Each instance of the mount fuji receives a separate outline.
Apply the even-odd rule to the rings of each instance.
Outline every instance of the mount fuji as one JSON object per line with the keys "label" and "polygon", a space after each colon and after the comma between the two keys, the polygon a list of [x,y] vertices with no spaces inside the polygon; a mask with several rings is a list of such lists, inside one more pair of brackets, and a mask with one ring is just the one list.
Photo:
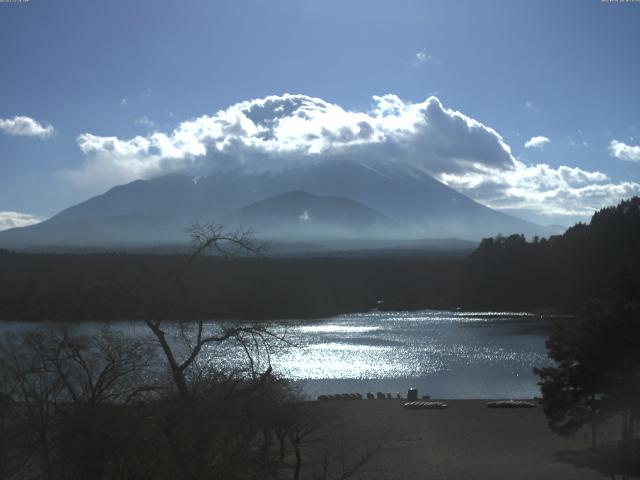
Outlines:
{"label": "mount fuji", "polygon": [[545,228],[484,206],[438,181],[426,172],[408,164],[390,161],[370,163],[339,160],[268,172],[252,172],[241,168],[213,173],[199,178],[178,173],[146,180],[139,180],[112,188],[103,194],[71,207],[38,224],[0,232],[0,246],[11,247],[146,245],[185,243],[185,229],[194,222],[217,222],[231,228],[240,226],[253,229],[257,238],[284,241],[317,241],[340,238],[360,238],[372,240],[402,240],[455,238],[475,241],[483,237],[502,234],[549,235]]}

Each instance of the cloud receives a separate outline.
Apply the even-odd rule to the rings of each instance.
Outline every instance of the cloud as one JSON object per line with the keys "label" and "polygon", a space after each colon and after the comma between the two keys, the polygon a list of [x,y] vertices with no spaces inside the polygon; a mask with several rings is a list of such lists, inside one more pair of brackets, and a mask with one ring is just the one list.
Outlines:
{"label": "cloud", "polygon": [[311,216],[310,216],[308,211],[306,210],[305,210],[298,216],[299,221],[304,222],[308,222],[311,220]]}
{"label": "cloud", "polygon": [[640,145],[636,145],[634,146],[626,144],[617,140],[612,140],[609,145],[609,149],[610,155],[621,160],[636,162],[640,161]]}
{"label": "cloud", "polygon": [[326,161],[337,158],[404,161],[434,172],[462,170],[473,170],[475,165],[499,166],[508,169],[513,163],[512,151],[496,131],[461,113],[444,107],[438,98],[430,97],[421,103],[408,103],[393,95],[375,96],[370,110],[365,112],[349,111],[321,99],[302,95],[283,95],[237,103],[210,116],[206,115],[181,123],[170,133],[156,132],[127,139],[82,133],[76,141],[87,159],[81,168],[66,172],[68,178],[78,183],[126,181],[180,171],[213,171],[240,167],[250,171],[273,171]]}
{"label": "cloud", "polygon": [[415,54],[414,59],[414,66],[417,66],[426,62],[433,59],[433,58],[430,54],[429,55],[425,49],[422,49]]}
{"label": "cloud", "polygon": [[525,148],[536,148],[541,149],[545,146],[543,145],[550,143],[550,141],[547,137],[541,136],[534,136],[529,139],[524,145]]}
{"label": "cloud", "polygon": [[[237,103],[212,115],[204,115],[181,123],[171,132],[154,131],[131,139],[82,133],[76,140],[86,160],[78,169],[63,172],[67,179],[79,185],[107,187],[133,180],[153,177],[174,172],[204,175],[217,171],[234,169],[247,172],[272,172],[336,160],[368,163],[389,162],[412,165],[481,202],[502,210],[523,209],[545,215],[588,215],[598,208],[640,191],[637,183],[612,183],[604,173],[566,166],[553,167],[545,163],[529,165],[514,157],[501,135],[490,127],[458,111],[446,107],[434,95],[419,103],[406,102],[395,95],[374,96],[371,107],[364,111],[352,111],[319,98],[287,94]],[[548,143],[546,137],[533,137],[529,142]]]}
{"label": "cloud", "polygon": [[470,196],[481,203],[500,210],[534,214],[541,218],[546,217],[562,223],[562,217],[571,217],[571,221],[578,220],[585,220],[597,210],[635,195],[640,195],[640,184],[633,182],[612,183],[606,174],[598,171],[588,171],[575,167],[562,166],[555,168],[547,164],[528,165],[517,159],[513,170],[505,171],[488,169],[484,172],[458,175],[452,174],[443,174],[437,177],[444,183]]}
{"label": "cloud", "polygon": [[126,140],[121,140],[116,137],[104,137],[85,133],[78,136],[77,143],[81,150],[88,158],[87,163],[80,169],[63,172],[65,176],[74,183],[80,185],[112,185],[138,179],[150,178],[172,172],[187,171],[194,167],[199,159],[203,159],[206,153],[206,149],[203,144],[194,141],[190,138],[170,138],[164,134],[155,132],[149,136],[139,136]]}
{"label": "cloud", "polygon": [[569,137],[568,142],[569,146],[573,147],[574,148],[588,148],[589,146],[588,142],[584,141],[585,140],[579,141],[581,140],[576,141]]}
{"label": "cloud", "polygon": [[0,231],[12,228],[18,227],[22,227],[38,223],[43,220],[41,218],[28,214],[9,211],[0,211]]}
{"label": "cloud", "polygon": [[138,125],[141,125],[147,127],[147,128],[152,129],[156,128],[156,124],[150,119],[146,116],[143,116],[143,117],[136,119],[134,123]]}
{"label": "cloud", "polygon": [[11,119],[0,119],[0,130],[7,134],[15,136],[29,136],[44,139],[51,137],[55,133],[55,129],[50,124],[42,124],[32,118],[25,116],[17,116]]}

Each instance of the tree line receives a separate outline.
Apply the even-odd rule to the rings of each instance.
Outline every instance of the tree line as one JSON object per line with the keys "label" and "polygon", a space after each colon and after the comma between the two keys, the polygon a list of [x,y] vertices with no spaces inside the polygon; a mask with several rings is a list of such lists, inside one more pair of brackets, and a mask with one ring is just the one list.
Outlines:
{"label": "tree line", "polygon": [[144,314],[143,305],[151,291],[155,292],[158,315],[167,318],[184,318],[191,317],[257,319],[300,318],[318,317],[372,309],[382,298],[387,308],[412,309],[446,305],[452,280],[460,264],[456,260],[443,258],[274,258],[269,256],[225,258],[209,256],[197,258],[182,282],[177,300],[165,303],[173,274],[185,263],[186,255],[88,254],[30,254],[0,251],[0,319],[81,321],[85,320],[142,319]]}
{"label": "tree line", "polygon": [[[438,256],[389,256],[349,258],[285,258],[266,255],[235,257],[205,256],[196,258],[181,286],[180,301],[161,304],[157,315],[168,317],[245,318],[262,319],[319,317],[380,307],[378,300],[384,300],[383,309],[449,308],[523,310],[551,309],[575,313],[589,299],[617,296],[629,300],[638,299],[640,288],[640,199],[636,197],[595,213],[589,224],[577,224],[561,235],[528,241],[520,234],[484,239],[473,253],[465,258]],[[0,319],[27,320],[61,320],[70,321],[142,318],[145,295],[154,290],[159,304],[164,299],[172,277],[185,261],[187,255],[104,254],[34,254],[5,251],[0,251]]]}
{"label": "tree line", "polygon": [[[560,435],[571,436],[587,428],[592,448],[590,452],[563,453],[568,461],[596,469],[614,478],[619,475],[624,479],[640,476],[640,443],[637,426],[640,415],[640,251],[640,201],[637,197],[595,213],[589,225],[576,225],[559,238],[527,245],[517,238],[502,239],[503,246],[498,242],[485,242],[477,252],[477,256],[496,255],[496,249],[517,252],[514,256],[526,263],[528,254],[541,263],[545,275],[557,275],[556,284],[559,292],[573,295],[567,302],[588,298],[572,317],[558,319],[554,324],[546,344],[553,365],[534,369],[540,380],[543,407],[551,430]],[[601,430],[617,426],[618,435],[608,438],[603,436]],[[573,282],[571,289],[562,289],[563,282]],[[553,296],[553,291],[543,290],[546,295]],[[531,283],[541,280],[535,277]]]}
{"label": "tree line", "polygon": [[464,262],[455,290],[462,305],[474,308],[499,308],[529,310],[539,307],[549,307],[573,313],[579,311],[585,302],[595,299],[614,298],[626,301],[640,301],[640,198],[634,197],[615,206],[603,209],[594,214],[589,224],[578,224],[568,229],[564,234],[546,239],[535,238],[529,242],[521,235],[500,236],[483,240],[479,246]]}

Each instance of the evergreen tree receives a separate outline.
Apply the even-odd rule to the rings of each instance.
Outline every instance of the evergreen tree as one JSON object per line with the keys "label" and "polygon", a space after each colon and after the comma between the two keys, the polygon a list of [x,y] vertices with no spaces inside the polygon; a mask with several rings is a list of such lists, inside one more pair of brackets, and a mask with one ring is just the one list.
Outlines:
{"label": "evergreen tree", "polygon": [[555,361],[556,366],[535,369],[535,373],[540,376],[544,410],[551,429],[560,435],[571,435],[585,425],[591,425],[593,446],[596,446],[596,425],[609,416],[617,415],[621,417],[621,440],[626,443],[633,436],[633,422],[640,414],[640,312],[638,305],[597,303],[589,306],[580,318],[566,318],[557,323],[547,342],[547,348],[551,359]]}

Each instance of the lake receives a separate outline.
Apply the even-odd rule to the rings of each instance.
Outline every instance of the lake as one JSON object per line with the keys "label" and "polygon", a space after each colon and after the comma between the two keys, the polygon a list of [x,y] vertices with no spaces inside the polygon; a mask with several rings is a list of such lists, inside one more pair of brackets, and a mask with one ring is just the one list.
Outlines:
{"label": "lake", "polygon": [[[288,322],[286,327],[276,323],[271,327],[296,346],[274,350],[271,354],[271,362],[276,372],[296,382],[307,396],[336,393],[399,392],[404,395],[409,387],[416,387],[419,394],[442,398],[531,398],[540,394],[532,367],[549,364],[546,354],[544,330],[550,319],[527,313],[499,312],[459,312],[426,310],[414,312],[388,312],[376,311],[342,315],[320,320]],[[222,352],[206,351],[205,355],[214,362],[232,367],[243,359],[243,353],[238,347]],[[115,327],[133,335],[147,335],[146,327],[140,322],[111,322]],[[4,322],[0,327],[4,331],[24,328],[24,323]],[[98,328],[95,322],[78,327],[83,330]],[[216,322],[208,322],[209,328],[216,328]]]}

